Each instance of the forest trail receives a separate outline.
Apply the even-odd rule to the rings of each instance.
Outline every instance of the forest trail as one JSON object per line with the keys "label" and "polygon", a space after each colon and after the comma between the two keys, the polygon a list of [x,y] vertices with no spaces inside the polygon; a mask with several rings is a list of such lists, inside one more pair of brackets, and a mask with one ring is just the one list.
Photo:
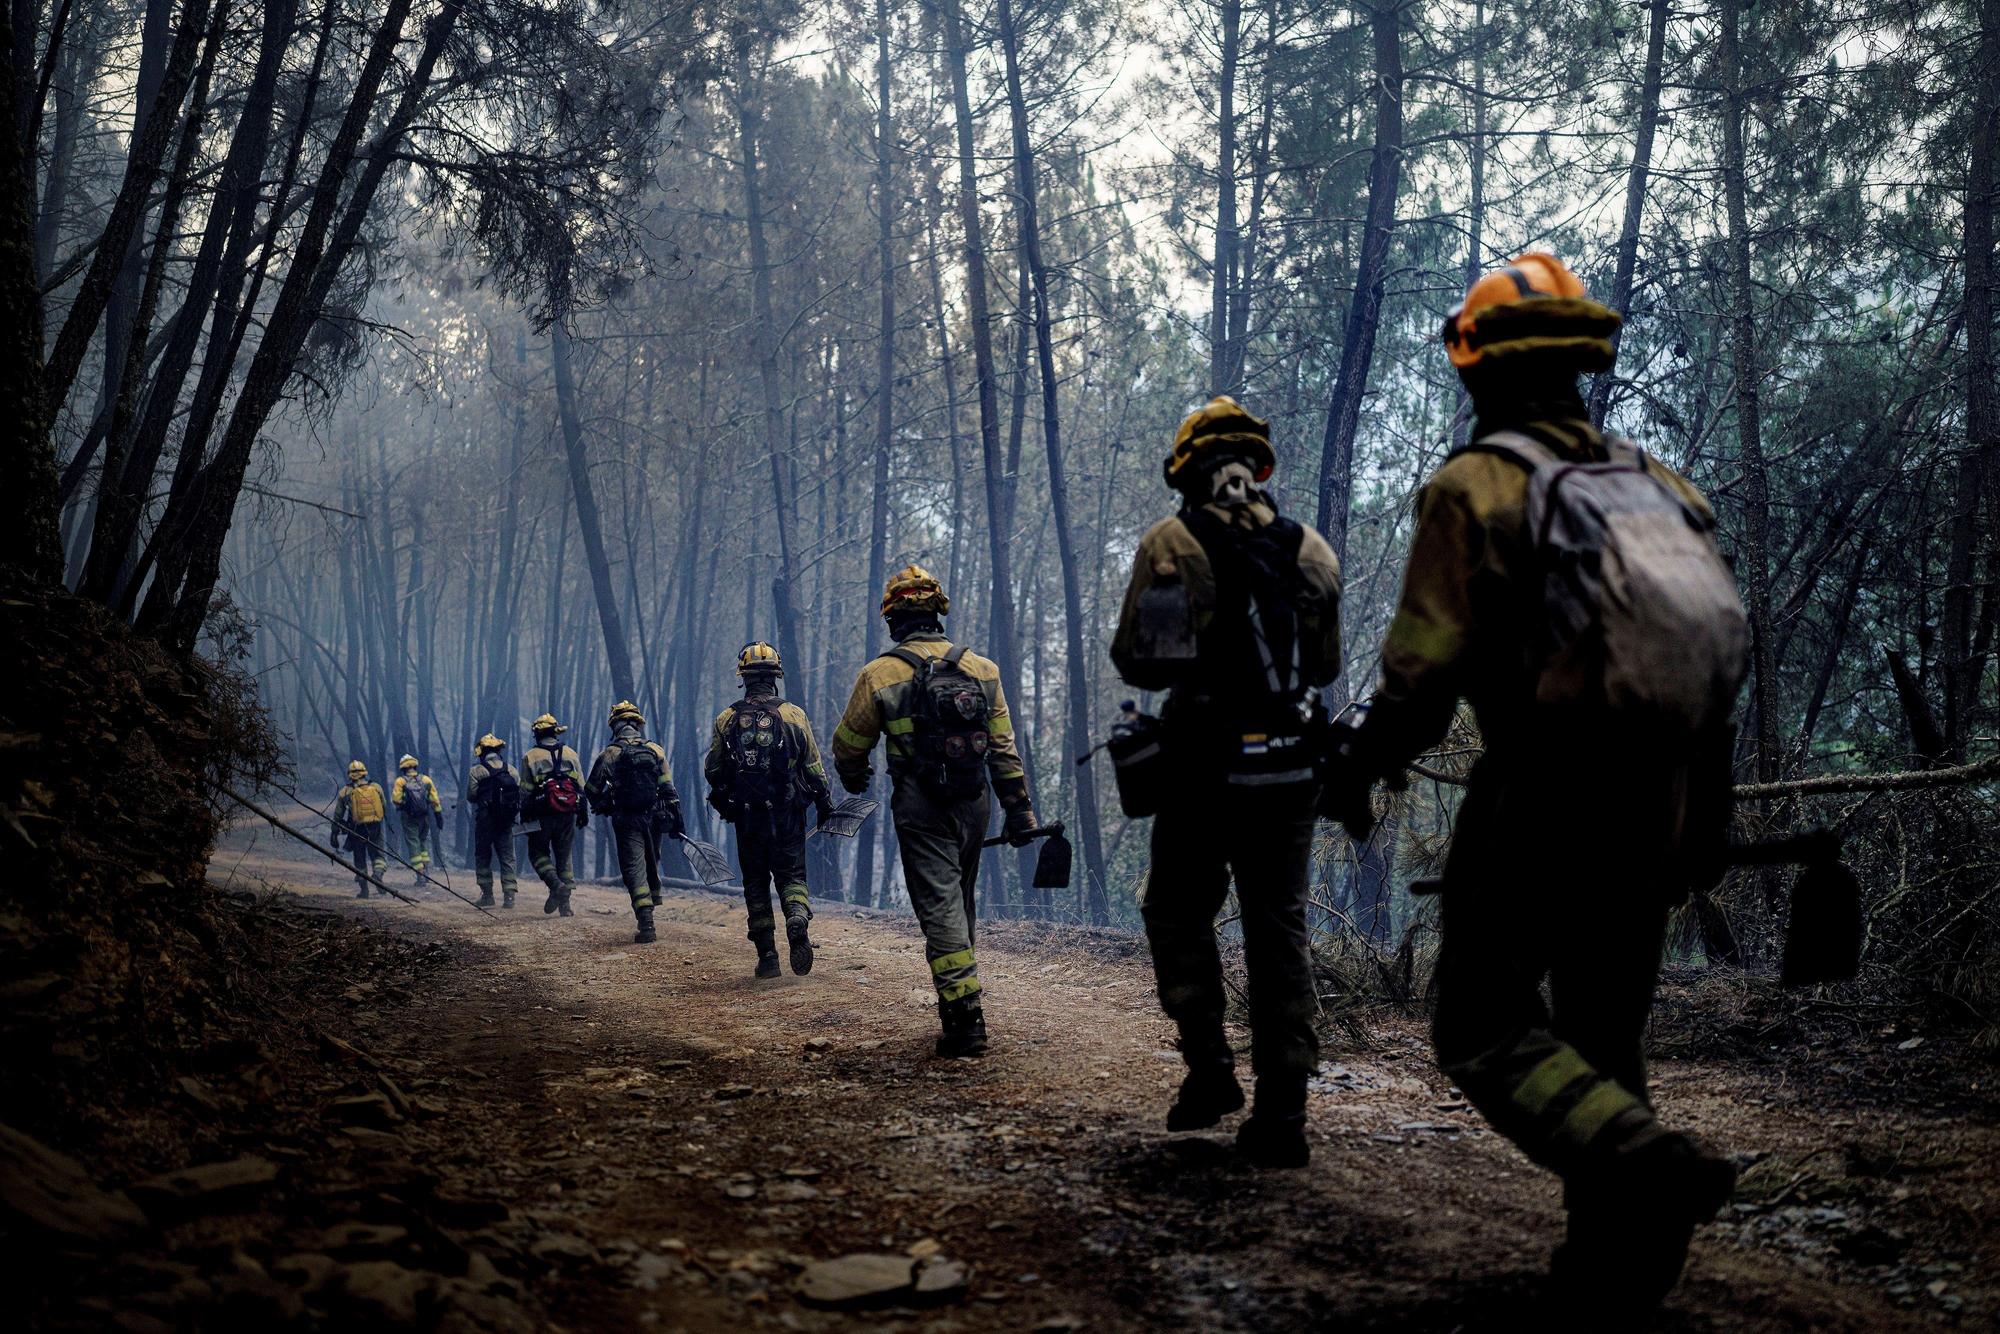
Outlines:
{"label": "forest trail", "polygon": [[[564,1327],[769,1328],[1072,1329],[1511,1328],[1528,1319],[1560,1221],[1558,1189],[1467,1111],[1434,1068],[1417,1024],[1379,1026],[1368,1049],[1330,1053],[1311,1100],[1312,1166],[1303,1172],[1255,1173],[1235,1163],[1223,1135],[1170,1137],[1159,1127],[1178,1074],[1142,944],[998,926],[980,941],[994,1049],[982,1062],[946,1063],[930,1055],[936,1020],[913,921],[824,904],[814,926],[820,960],[810,977],[755,982],[735,896],[678,894],[659,913],[659,943],[637,948],[622,890],[580,885],[574,920],[543,916],[541,887],[526,881],[518,908],[491,921],[429,889],[419,905],[353,900],[351,877],[243,830],[216,851],[211,878],[239,889],[263,881],[317,907],[446,947],[449,963],[406,985],[349,987],[352,1043],[390,1066],[441,1114],[399,1129],[404,1149],[461,1193],[502,1200],[560,1266],[535,1294]],[[1899,1053],[1885,1038],[1881,1061],[1856,1053],[1799,1065],[1661,1061],[1657,1097],[1667,1116],[1756,1161],[1731,1215],[1703,1233],[1661,1328],[1859,1330],[1986,1322],[2000,1306],[2000,1231],[1987,1188],[2000,1145],[1990,1078],[1945,1092],[1881,1077]],[[793,1293],[802,1265],[854,1252],[939,1253],[971,1269],[964,1300],[926,1310],[854,1316],[808,1308]],[[468,1237],[469,1247],[533,1245],[519,1232]]]}

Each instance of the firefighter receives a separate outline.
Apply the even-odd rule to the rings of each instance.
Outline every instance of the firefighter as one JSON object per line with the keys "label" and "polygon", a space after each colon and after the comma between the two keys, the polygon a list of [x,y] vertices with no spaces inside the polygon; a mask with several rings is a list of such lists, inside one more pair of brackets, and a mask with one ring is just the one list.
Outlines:
{"label": "firefighter", "polygon": [[1308,1080],[1317,1063],[1316,1008],[1305,911],[1318,786],[1313,757],[1318,690],[1333,681],[1339,667],[1338,559],[1317,531],[1281,516],[1263,487],[1276,463],[1267,424],[1227,397],[1216,397],[1182,422],[1162,470],[1180,509],[1147,532],[1139,545],[1111,655],[1120,673],[1132,686],[1170,692],[1160,718],[1166,779],[1151,836],[1150,866],[1141,902],[1162,1007],[1177,1026],[1186,1075],[1166,1118],[1170,1131],[1207,1129],[1245,1104],[1224,1026],[1225,994],[1214,921],[1234,878],[1248,974],[1254,1106],[1236,1136],[1240,1152],[1260,1167],[1300,1167],[1309,1160],[1304,1119]]}
{"label": "firefighter", "polygon": [[347,771],[347,783],[338,790],[333,815],[336,844],[344,836],[353,864],[357,870],[357,898],[370,898],[369,872],[378,880],[387,875],[388,865],[384,841],[387,801],[381,786],[369,780],[366,765],[358,759],[350,762]]}
{"label": "firefighter", "polygon": [[518,888],[515,826],[521,810],[521,790],[518,770],[504,758],[506,742],[490,732],[479,739],[467,786],[468,800],[472,806],[476,877],[481,893],[478,905],[493,906],[494,868],[497,863],[503,898],[500,906],[514,908]]}
{"label": "firefighter", "polygon": [[[1618,315],[1588,298],[1582,283],[1553,255],[1528,254],[1479,279],[1447,318],[1442,337],[1477,414],[1473,444],[1449,457],[1423,488],[1399,605],[1384,640],[1378,689],[1329,804],[1365,827],[1370,780],[1395,773],[1446,732],[1462,695],[1470,702],[1485,749],[1470,776],[1443,879],[1434,1040],[1441,1067],[1500,1132],[1564,1180],[1569,1233],[1554,1255],[1557,1298],[1578,1314],[1614,1324],[1639,1320],[1678,1280],[1693,1229],[1718,1211],[1734,1189],[1732,1164],[1657,1118],[1650,1101],[1642,1043],[1671,909],[1721,842],[1723,822],[1702,818],[1728,783],[1728,711],[1743,675],[1744,628],[1733,582],[1714,549],[1710,506],[1691,484],[1649,456],[1591,425],[1577,377],[1611,368]],[[1562,500],[1547,485],[1561,475],[1567,487],[1623,486],[1624,505],[1655,508],[1661,521],[1622,555],[1640,563],[1678,552],[1671,581],[1633,584],[1657,611],[1685,611],[1685,597],[1714,590],[1666,641],[1627,646],[1622,690],[1607,691],[1612,659],[1586,652],[1587,634],[1556,658],[1548,592],[1577,576],[1602,577],[1602,561],[1547,562],[1525,519],[1531,502],[1553,523]],[[1709,697],[1681,716],[1635,711],[1654,665],[1668,693]],[[1626,613],[1601,607],[1583,622],[1611,635]],[[1615,505],[1596,519],[1622,522]]]}
{"label": "firefighter", "polygon": [[591,811],[611,817],[621,873],[636,916],[635,944],[655,942],[654,910],[661,900],[658,839],[681,837],[685,829],[679,795],[673,783],[664,748],[643,736],[644,716],[634,702],[622,699],[611,709],[607,720],[613,738],[594,762],[585,790]]}
{"label": "firefighter", "polygon": [[552,714],[544,713],[530,724],[536,744],[525,752],[522,764],[523,814],[537,826],[528,833],[527,841],[530,863],[549,891],[542,911],[572,917],[571,900],[575,885],[573,848],[577,831],[587,826],[587,809],[583,799],[581,763],[576,751],[560,741],[567,729]]}
{"label": "firefighter", "polygon": [[799,707],[779,698],[783,669],[778,651],[760,640],[746,645],[737,656],[736,671],[744,696],[718,714],[704,765],[709,805],[736,828],[748,917],[748,937],[757,951],[756,978],[780,976],[771,894],[775,887],[785,919],[791,969],[796,976],[810,972],[814,957],[808,929],[811,916],[805,861],[806,809],[812,806],[823,822],[833,810],[821,755],[808,718]]}
{"label": "firefighter", "polygon": [[882,737],[892,786],[891,805],[909,897],[924,933],[942,1029],[936,1048],[941,1057],[972,1057],[984,1053],[987,1043],[980,979],[973,948],[974,898],[980,855],[991,812],[988,785],[1003,809],[1005,834],[1017,847],[1031,840],[1038,825],[996,664],[948,640],[941,624],[951,604],[932,574],[912,564],[890,577],[880,608],[895,646],[863,667],[833,739],[835,770],[848,792],[864,793],[872,777],[870,753]]}
{"label": "firefighter", "polygon": [[[441,835],[444,822],[441,798],[432,779],[421,772],[420,763],[414,755],[405,754],[399,762],[399,774],[392,787],[390,801],[400,815],[410,862],[417,883],[422,884],[426,878],[425,873],[432,860],[433,830]],[[439,858],[441,862],[442,848],[439,838]]]}

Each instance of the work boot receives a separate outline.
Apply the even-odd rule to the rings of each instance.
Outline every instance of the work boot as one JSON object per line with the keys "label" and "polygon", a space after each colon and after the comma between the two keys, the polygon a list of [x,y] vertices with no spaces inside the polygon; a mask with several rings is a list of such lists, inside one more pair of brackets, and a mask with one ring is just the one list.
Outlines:
{"label": "work boot", "polygon": [[635,934],[635,943],[654,943],[657,939],[653,918],[653,909],[650,905],[636,908],[637,928]]}
{"label": "work boot", "polygon": [[368,885],[364,883],[359,886],[356,897],[362,899],[370,898],[370,889]]}
{"label": "work boot", "polygon": [[1640,1146],[1612,1156],[1596,1172],[1573,1177],[1564,1192],[1569,1215],[1567,1237],[1555,1252],[1551,1263],[1552,1299],[1558,1311],[1639,1322],[1660,1305],[1681,1276],[1694,1228],[1713,1217],[1731,1198],[1736,1174],[1733,1165],[1681,1133],[1664,1131]]}
{"label": "work boot", "polygon": [[495,899],[492,890],[489,888],[482,889],[480,898],[476,902],[476,906],[488,907],[495,905]]}
{"label": "work boot", "polygon": [[1261,1077],[1257,1080],[1255,1101],[1251,1116],[1239,1127],[1236,1142],[1237,1151],[1254,1166],[1266,1169],[1303,1168],[1309,1163],[1310,1149],[1305,1134],[1306,1083],[1304,1076],[1288,1076],[1280,1078]]}
{"label": "work boot", "polygon": [[939,1011],[942,1031],[937,1041],[936,1052],[938,1056],[948,1058],[969,1058],[983,1056],[987,1047],[987,1034],[980,1003],[976,996],[949,1002],[940,1002]]}
{"label": "work boot", "polygon": [[754,976],[759,979],[770,979],[780,977],[782,973],[779,956],[775,944],[775,932],[771,929],[765,929],[751,936],[751,940],[757,952],[757,961]]}
{"label": "work boot", "polygon": [[1188,1071],[1166,1118],[1169,1132],[1185,1132],[1212,1128],[1222,1117],[1243,1108],[1246,1099],[1234,1073],[1234,1055],[1223,1032],[1219,1015],[1205,1020],[1187,1020],[1180,1025],[1179,1047]]}
{"label": "work boot", "polygon": [[558,913],[560,917],[566,918],[574,916],[571,906],[571,887],[565,886],[562,890],[558,906]]}
{"label": "work boot", "polygon": [[558,887],[549,889],[542,911],[547,915],[556,913],[561,905],[562,901],[561,889]]}
{"label": "work boot", "polygon": [[515,891],[505,891],[503,897],[503,901],[501,906],[505,909],[511,909],[515,907],[516,895]]}
{"label": "work boot", "polygon": [[789,946],[789,963],[793,975],[805,975],[811,971],[814,960],[814,952],[808,931],[810,912],[804,909],[802,905],[786,905],[786,929]]}

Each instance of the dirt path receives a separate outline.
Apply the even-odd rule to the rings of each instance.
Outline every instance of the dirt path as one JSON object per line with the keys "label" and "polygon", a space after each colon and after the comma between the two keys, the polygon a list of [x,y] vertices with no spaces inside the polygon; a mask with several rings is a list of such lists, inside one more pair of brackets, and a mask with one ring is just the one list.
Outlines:
{"label": "dirt path", "polygon": [[[568,1328],[845,1327],[867,1319],[809,1309],[792,1295],[802,1265],[856,1251],[938,1253],[971,1267],[965,1300],[893,1318],[910,1328],[1509,1328],[1528,1316],[1560,1217],[1557,1186],[1480,1125],[1435,1072],[1416,1026],[1382,1031],[1373,1050],[1331,1057],[1311,1103],[1315,1158],[1307,1172],[1256,1174],[1234,1163],[1222,1136],[1169,1138],[1159,1127],[1178,1074],[1143,952],[1000,929],[981,942],[994,1051],[980,1063],[941,1063],[929,1054],[936,1021],[914,923],[831,904],[815,922],[820,962],[810,978],[754,982],[737,899],[677,896],[661,912],[657,945],[634,947],[622,891],[581,887],[574,920],[542,916],[539,888],[496,922],[448,900],[412,906],[352,901],[351,881],[273,848],[268,837],[232,840],[215,856],[214,879],[277,884],[306,899],[448,948],[452,961],[402,998],[351,990],[353,1043],[389,1062],[441,1113],[405,1131],[413,1155],[464,1193],[508,1201],[560,1275],[537,1294]],[[1660,1064],[1662,1110],[1749,1159],[1744,1202],[1702,1235],[1665,1329],[1884,1329],[1943,1322],[1988,1328],[2000,1306],[2000,1238],[1992,1181],[2000,1149],[1991,1084],[1976,1067],[1950,1091],[1885,1085],[1883,1069],[1922,1067],[1888,1039],[1844,1063],[1796,1061]]]}

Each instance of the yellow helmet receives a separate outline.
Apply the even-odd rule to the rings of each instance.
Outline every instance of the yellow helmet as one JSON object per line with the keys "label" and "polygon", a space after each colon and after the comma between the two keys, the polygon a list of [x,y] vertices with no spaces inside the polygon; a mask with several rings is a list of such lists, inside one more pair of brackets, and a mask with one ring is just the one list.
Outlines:
{"label": "yellow helmet", "polygon": [[1506,358],[1513,365],[1528,356],[1546,358],[1551,364],[1580,373],[1607,370],[1616,356],[1611,340],[1623,317],[1588,297],[1583,282],[1554,255],[1535,251],[1518,256],[1508,264],[1479,278],[1445,318],[1442,334],[1452,365],[1462,371],[1488,361]]}
{"label": "yellow helmet", "polygon": [[1224,455],[1244,458],[1251,467],[1254,480],[1260,484],[1268,480],[1275,466],[1275,455],[1270,443],[1268,422],[1247,412],[1231,397],[1219,394],[1187,417],[1176,432],[1172,450],[1163,463],[1163,476],[1168,485],[1178,489],[1207,470],[1198,466],[1202,461]]}
{"label": "yellow helmet", "polygon": [[780,655],[772,645],[763,641],[753,641],[743,647],[738,656],[735,671],[740,678],[753,673],[768,673],[781,676],[783,669]]}
{"label": "yellow helmet", "polygon": [[941,616],[949,613],[949,600],[937,579],[921,566],[912,564],[893,574],[887,583],[880,610],[884,618],[894,614],[914,612],[931,612]]}
{"label": "yellow helmet", "polygon": [[476,748],[476,754],[483,755],[491,751],[501,750],[505,748],[506,742],[495,734],[489,732],[479,738]]}
{"label": "yellow helmet", "polygon": [[399,761],[399,770],[414,771],[420,767],[419,762],[414,755],[404,754]]}
{"label": "yellow helmet", "polygon": [[351,761],[347,768],[347,774],[350,781],[357,781],[367,778],[367,766],[361,761],[357,759]]}
{"label": "yellow helmet", "polygon": [[544,713],[531,722],[531,731],[538,737],[547,734],[560,734],[567,731],[567,727],[559,723],[557,719],[550,713]]}
{"label": "yellow helmet", "polygon": [[644,714],[635,703],[629,700],[622,700],[613,705],[607,718],[607,725],[615,727],[621,722],[629,722],[636,726],[643,726],[645,722]]}

